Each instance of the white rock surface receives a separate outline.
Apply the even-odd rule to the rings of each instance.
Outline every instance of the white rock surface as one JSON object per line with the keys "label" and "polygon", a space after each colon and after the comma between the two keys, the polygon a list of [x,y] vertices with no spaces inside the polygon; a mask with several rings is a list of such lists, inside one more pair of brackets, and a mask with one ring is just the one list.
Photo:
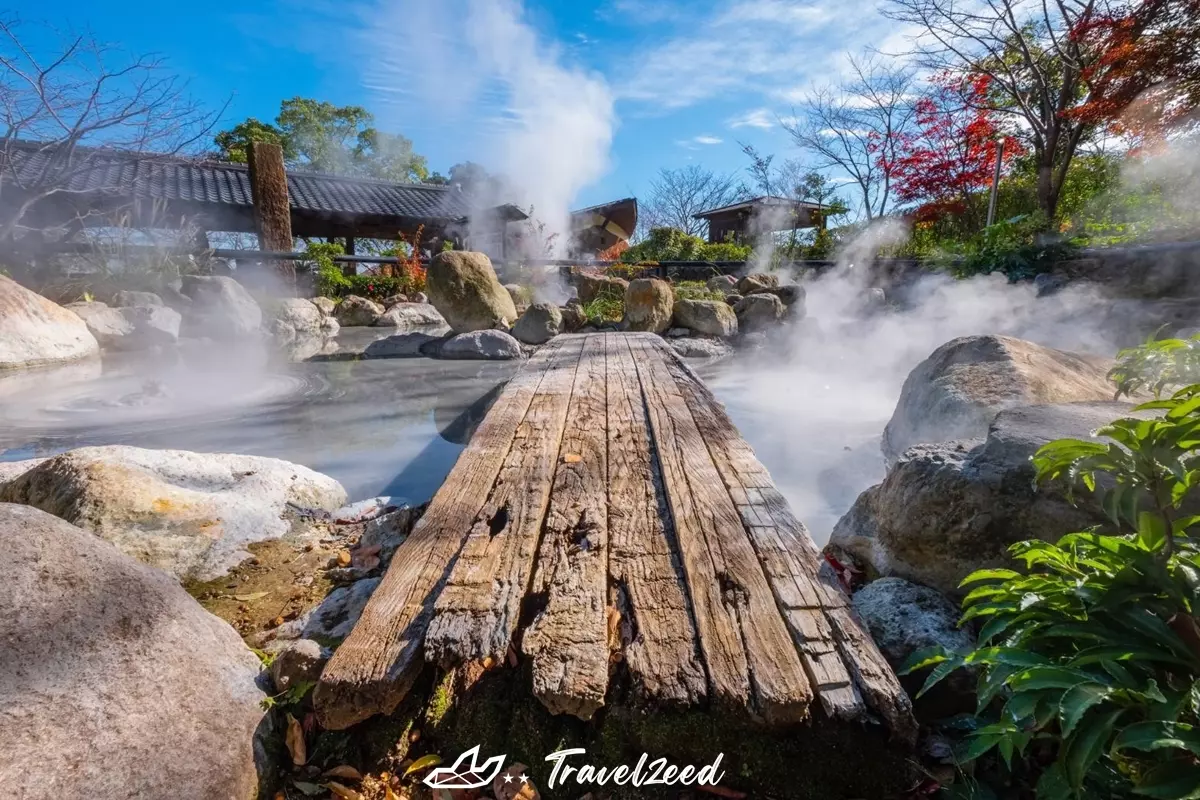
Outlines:
{"label": "white rock surface", "polygon": [[165,570],[180,579],[193,577],[203,580],[216,578],[250,555],[244,548],[250,543],[283,536],[291,532],[291,522],[284,516],[289,507],[335,510],[346,502],[345,490],[333,479],[289,462],[263,457],[112,446],[80,448],[47,460],[0,487],[0,501],[29,504],[97,534],[134,558]]}
{"label": "white rock surface", "polygon": [[99,354],[99,344],[80,316],[21,286],[6,276],[0,275],[0,370],[57,364],[87,358]]}

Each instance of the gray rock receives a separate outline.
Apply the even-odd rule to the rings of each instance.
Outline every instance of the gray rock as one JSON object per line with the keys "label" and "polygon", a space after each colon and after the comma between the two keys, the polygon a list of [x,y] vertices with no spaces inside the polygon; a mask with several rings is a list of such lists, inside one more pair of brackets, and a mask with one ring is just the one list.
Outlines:
{"label": "gray rock", "polygon": [[183,329],[189,337],[207,337],[220,340],[228,340],[246,337],[259,333],[262,327],[263,315],[257,303],[245,288],[232,278],[224,276],[183,276],[182,293],[191,299],[192,303],[185,313]]}
{"label": "gray rock", "polygon": [[36,458],[17,461],[0,461],[0,489],[6,483],[18,477],[48,459],[45,458]]}
{"label": "gray rock", "polygon": [[533,294],[532,290],[519,284],[511,284],[503,284],[504,288],[508,293],[518,313],[523,312],[533,301]]}
{"label": "gray rock", "polygon": [[727,303],[720,301],[690,300],[678,300],[674,302],[673,313],[674,324],[701,334],[728,338],[738,333],[738,319],[736,313]]}
{"label": "gray rock", "polygon": [[498,280],[488,256],[483,253],[464,251],[444,251],[436,255],[428,268],[426,278],[426,291],[432,304],[455,332],[461,333],[491,329],[500,324],[509,325],[516,321],[518,315],[511,297]]}
{"label": "gray rock", "polygon": [[328,337],[336,336],[340,331],[340,324],[335,317],[323,317],[322,320],[320,329],[321,333]]}
{"label": "gray rock", "polygon": [[112,305],[119,308],[129,307],[150,306],[163,306],[164,302],[157,294],[149,292],[123,290],[116,293],[113,298]]}
{"label": "gray rock", "polygon": [[88,358],[99,354],[99,344],[82,317],[21,286],[6,276],[0,275],[0,372],[7,369],[50,365]]}
{"label": "gray rock", "polygon": [[833,553],[851,557],[877,575],[902,577],[953,595],[960,581],[977,568],[1012,566],[1007,547],[1018,541],[1037,539],[1055,541],[1064,535],[1101,523],[1105,517],[1093,494],[1076,492],[1076,506],[1068,502],[1061,486],[1034,487],[1031,457],[1044,443],[1061,438],[1088,438],[1095,429],[1119,417],[1131,415],[1131,404],[1105,402],[1026,406],[999,412],[985,439],[914,446],[904,453],[880,484],[863,492],[834,528],[828,547]]}
{"label": "gray rock", "polygon": [[409,298],[412,303],[429,303],[430,301],[428,295],[423,292],[417,292],[412,294],[411,294]]}
{"label": "gray rock", "polygon": [[183,317],[178,311],[163,305],[140,305],[120,309],[121,314],[131,327],[130,332],[115,343],[116,348],[128,350],[132,349],[141,350],[149,347],[172,346],[178,341]]}
{"label": "gray rock", "polygon": [[974,639],[968,631],[957,627],[962,610],[946,596],[930,588],[900,578],[886,577],[869,583],[854,594],[852,600],[854,609],[867,627],[874,641],[890,664],[896,669],[914,653],[922,649],[939,645],[950,651],[965,653],[974,648]]}
{"label": "gray rock", "polygon": [[639,278],[631,282],[625,291],[624,304],[624,316],[621,324],[622,330],[661,333],[670,327],[674,306],[674,295],[671,285],[664,281],[653,278]]}
{"label": "gray rock", "polygon": [[806,297],[806,290],[798,284],[789,284],[760,290],[756,293],[766,293],[773,294],[781,299],[790,316],[803,315]]}
{"label": "gray rock", "polygon": [[115,800],[187,796],[204,800],[253,800],[258,788],[253,741],[262,717],[259,661],[227,624],[205,611],[169,576],[126,557],[102,539],[34,508],[0,504],[0,544],[7,558],[5,581],[0,582],[0,676],[0,772],[9,797],[66,800]]}
{"label": "gray rock", "polygon": [[512,331],[513,336],[520,341],[529,344],[542,344],[548,341],[562,331],[563,321],[562,313],[557,307],[549,303],[535,303],[527,308],[518,320]]}
{"label": "gray rock", "polygon": [[733,292],[737,284],[737,279],[731,275],[718,275],[708,279],[706,283],[706,288],[711,291],[727,294]]}
{"label": "gray rock", "polygon": [[758,291],[778,286],[778,277],[772,274],[758,273],[754,273],[745,276],[738,280],[736,287],[736,292],[744,296],[752,294]]}
{"label": "gray rock", "polygon": [[390,309],[391,307],[400,303],[405,303],[409,302],[409,298],[403,294],[397,294],[390,296],[381,301],[381,305],[386,309]]}
{"label": "gray rock", "polygon": [[572,298],[575,302],[570,302],[559,309],[562,322],[562,331],[568,333],[576,332],[586,324],[586,317],[577,298]]}
{"label": "gray rock", "polygon": [[884,431],[882,450],[889,464],[893,464],[904,450],[916,444],[984,437],[995,415],[1003,409],[1030,404],[1110,400],[1115,390],[1106,376],[1111,360],[1060,351],[1015,338],[1000,336],[970,336],[955,339],[940,347],[908,375],[895,410]]}
{"label": "gray rock", "polygon": [[734,308],[740,330],[747,332],[763,331],[776,325],[784,315],[785,308],[782,302],[776,295],[767,293],[758,293],[744,296]]}
{"label": "gray rock", "polygon": [[323,316],[328,317],[332,317],[336,309],[336,302],[329,298],[323,296],[319,296],[311,299],[311,303],[316,306]]}
{"label": "gray rock", "polygon": [[268,649],[273,652],[286,646],[286,642],[302,638],[309,639],[328,645],[334,645],[347,637],[360,617],[365,606],[381,581],[379,577],[361,579],[347,586],[337,588],[330,592],[318,606],[258,638],[260,645],[269,645]]}
{"label": "gray rock", "polygon": [[588,304],[603,295],[607,294],[617,298],[623,298],[630,282],[618,277],[581,271],[572,274],[571,281],[577,290],[579,302],[584,305]]}
{"label": "gray rock", "polygon": [[669,344],[678,354],[686,358],[716,358],[726,356],[733,352],[732,347],[721,340],[700,338],[671,339]]}
{"label": "gray rock", "polygon": [[0,487],[0,501],[31,505],[87,529],[129,555],[181,578],[213,579],[249,556],[244,547],[253,542],[285,536],[293,530],[286,512],[293,508],[335,510],[345,503],[345,491],[336,481],[306,468],[277,459],[229,454],[208,454],[174,450],[151,450],[122,446],[80,448],[49,459]]}
{"label": "gray rock", "polygon": [[508,360],[522,357],[521,344],[510,334],[497,330],[483,330],[455,335],[442,344],[438,357],[448,359]]}
{"label": "gray rock", "polygon": [[390,336],[375,341],[368,345],[364,351],[364,358],[395,358],[418,357],[423,355],[422,348],[441,338],[424,332],[414,331]]}
{"label": "gray rock", "polygon": [[743,299],[742,295],[734,293],[730,293],[725,296],[724,302],[731,306],[736,307],[739,302]]}
{"label": "gray rock", "polygon": [[324,666],[332,655],[332,651],[312,639],[299,639],[290,642],[274,653],[270,668],[270,673],[276,692],[283,692],[293,688],[316,683]]}
{"label": "gray rock", "polygon": [[102,348],[108,349],[119,345],[120,341],[133,332],[133,326],[118,309],[112,308],[101,302],[80,302],[69,304],[65,307],[83,319],[88,329]]}
{"label": "gray rock", "polygon": [[667,330],[664,334],[665,338],[671,339],[684,338],[690,336],[692,332],[688,328],[680,327],[675,327]]}
{"label": "gray rock", "polygon": [[415,303],[403,302],[391,307],[374,321],[373,325],[379,327],[409,328],[434,326],[439,327],[446,327],[446,321],[433,305],[425,303]]}
{"label": "gray rock", "polygon": [[382,565],[385,569],[397,549],[407,538],[413,527],[423,514],[427,506],[423,504],[419,506],[406,506],[383,514],[367,521],[359,543],[361,548],[380,547],[379,557]]}
{"label": "gray rock", "polygon": [[334,315],[341,327],[360,327],[374,325],[385,310],[381,305],[366,298],[354,295],[349,295],[343,299],[336,309]]}
{"label": "gray rock", "polygon": [[322,324],[324,317],[321,311],[312,301],[301,298],[285,298],[276,301],[271,309],[271,316],[278,323],[289,329],[296,335],[313,335],[322,330]]}

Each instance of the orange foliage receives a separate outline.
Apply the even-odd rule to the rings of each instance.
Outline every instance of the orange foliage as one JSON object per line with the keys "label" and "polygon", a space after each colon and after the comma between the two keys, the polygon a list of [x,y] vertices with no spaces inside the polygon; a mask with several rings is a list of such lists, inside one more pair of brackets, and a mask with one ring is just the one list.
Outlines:
{"label": "orange foliage", "polygon": [[629,249],[630,245],[626,240],[620,240],[613,245],[601,251],[596,254],[596,259],[602,261],[615,261],[619,260],[622,254]]}

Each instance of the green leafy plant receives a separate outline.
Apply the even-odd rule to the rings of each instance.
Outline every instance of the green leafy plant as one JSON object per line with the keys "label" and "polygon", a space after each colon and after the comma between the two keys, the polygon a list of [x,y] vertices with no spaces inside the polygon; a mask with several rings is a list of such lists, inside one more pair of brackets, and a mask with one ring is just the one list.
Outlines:
{"label": "green leafy plant", "polygon": [[348,293],[351,282],[334,260],[334,256],[341,255],[345,252],[340,244],[309,242],[305,251],[305,260],[312,263],[314,275],[314,289],[318,295],[336,298]]}
{"label": "green leafy plant", "polygon": [[1107,376],[1117,384],[1116,396],[1130,396],[1142,391],[1150,391],[1157,397],[1168,387],[1185,385],[1200,380],[1200,332],[1190,338],[1149,339],[1141,345],[1123,350],[1118,353],[1115,365]]}
{"label": "green leafy plant", "polygon": [[1003,273],[1012,280],[1030,279],[1051,269],[1055,263],[1073,258],[1078,248],[1062,238],[1047,238],[1045,220],[1035,214],[1017,216],[996,223],[984,229],[966,242],[964,254],[949,263],[951,271],[959,277],[967,277],[994,272]]}
{"label": "green leafy plant", "polygon": [[706,283],[701,281],[679,281],[673,284],[674,293],[677,299],[696,300],[713,300],[724,301],[725,294],[720,291],[709,289]]}
{"label": "green leafy plant", "polygon": [[605,288],[599,291],[597,295],[589,302],[582,306],[582,310],[589,323],[597,325],[609,322],[618,322],[624,317],[624,298],[622,293],[614,289]]}
{"label": "green leafy plant", "polygon": [[300,705],[315,686],[316,682],[306,681],[299,681],[281,693],[263,698],[260,702],[260,706],[265,712],[275,708],[288,708]]}
{"label": "green leafy plant", "polygon": [[1200,470],[1200,384],[1137,408],[1160,416],[1119,419],[1096,432],[1107,441],[1061,440],[1046,444],[1034,457],[1038,482],[1063,481],[1100,495],[1110,524],[1103,529],[1068,534],[1057,542],[1026,541],[1009,549],[1025,570],[987,569],[966,577],[963,621],[981,623],[977,649],[967,654],[932,649],[914,654],[902,671],[930,670],[922,694],[960,667],[978,669],[977,727],[958,757],[966,764],[993,752],[1014,772],[1040,763],[1030,756],[1035,750],[1045,765],[1034,778],[1037,799],[1142,797],[1182,800],[1200,797],[1200,630],[1196,616],[1200,595],[1200,548],[1193,537],[1200,519],[1192,513]]}

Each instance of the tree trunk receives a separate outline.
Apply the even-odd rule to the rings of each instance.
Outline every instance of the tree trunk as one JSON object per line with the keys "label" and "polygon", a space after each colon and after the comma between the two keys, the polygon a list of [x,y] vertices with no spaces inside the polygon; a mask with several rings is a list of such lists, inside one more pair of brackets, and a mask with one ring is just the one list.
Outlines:
{"label": "tree trunk", "polygon": [[[265,142],[251,142],[248,151],[248,162],[253,204],[260,249],[266,251],[292,252],[293,242],[287,181],[282,149],[279,145]],[[279,262],[279,272],[294,277],[295,265],[291,262]]]}

